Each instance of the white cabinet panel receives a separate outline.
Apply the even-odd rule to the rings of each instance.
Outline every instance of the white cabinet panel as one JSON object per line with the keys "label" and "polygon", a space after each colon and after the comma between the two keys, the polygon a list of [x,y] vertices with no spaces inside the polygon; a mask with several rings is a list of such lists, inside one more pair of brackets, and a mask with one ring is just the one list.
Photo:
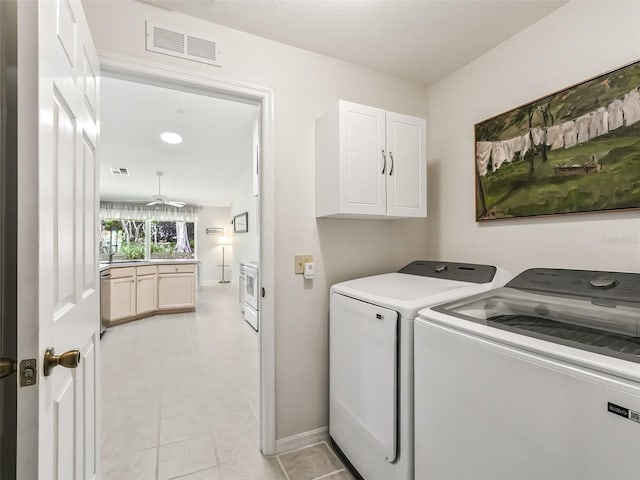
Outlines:
{"label": "white cabinet panel", "polygon": [[316,217],[361,218],[426,217],[426,120],[385,111],[381,109],[343,101],[339,102],[316,122]]}
{"label": "white cabinet panel", "polygon": [[344,157],[341,163],[341,209],[347,213],[380,214],[385,214],[385,175],[382,171],[384,167],[384,111],[376,108],[344,103],[341,107],[341,125],[344,125],[344,131],[340,132],[341,151]]}
{"label": "white cabinet panel", "polygon": [[136,303],[136,314],[141,314],[157,310],[157,295],[156,297],[157,288],[156,284],[157,280],[157,276],[154,274],[151,275],[137,276]]}
{"label": "white cabinet panel", "polygon": [[390,112],[386,113],[386,126],[389,167],[387,186],[387,214],[391,216],[420,217],[426,217],[426,157],[426,120]]}
{"label": "white cabinet panel", "polygon": [[192,273],[178,273],[174,274],[160,274],[158,280],[158,309],[193,308],[195,305],[195,275]]}
{"label": "white cabinet panel", "polygon": [[135,315],[136,308],[135,304],[136,300],[136,290],[134,277],[113,278],[109,283],[109,313],[108,320],[111,321],[129,317]]}

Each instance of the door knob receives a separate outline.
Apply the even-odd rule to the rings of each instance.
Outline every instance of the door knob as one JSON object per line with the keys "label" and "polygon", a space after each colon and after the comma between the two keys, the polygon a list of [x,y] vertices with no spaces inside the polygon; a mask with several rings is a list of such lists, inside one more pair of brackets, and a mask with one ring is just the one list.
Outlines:
{"label": "door knob", "polygon": [[45,352],[43,365],[44,375],[49,376],[54,368],[59,365],[68,368],[76,368],[80,362],[80,351],[77,349],[70,350],[60,355],[55,355],[55,350],[53,347],[49,347]]}
{"label": "door knob", "polygon": [[5,358],[0,358],[0,379],[10,375],[11,374],[16,371],[16,364],[13,360]]}

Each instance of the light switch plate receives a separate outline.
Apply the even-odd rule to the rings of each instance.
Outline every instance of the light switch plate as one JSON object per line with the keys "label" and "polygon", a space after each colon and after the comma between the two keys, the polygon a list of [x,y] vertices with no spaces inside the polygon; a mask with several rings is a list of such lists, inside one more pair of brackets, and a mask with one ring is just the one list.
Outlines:
{"label": "light switch plate", "polygon": [[311,255],[296,255],[294,256],[295,266],[295,274],[303,274],[304,272],[304,264],[306,263],[313,262],[313,256]]}

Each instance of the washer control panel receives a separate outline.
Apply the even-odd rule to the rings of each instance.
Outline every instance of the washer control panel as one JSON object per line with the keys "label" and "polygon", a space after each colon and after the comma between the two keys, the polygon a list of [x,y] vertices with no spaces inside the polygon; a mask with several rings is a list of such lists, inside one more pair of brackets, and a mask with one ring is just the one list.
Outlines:
{"label": "washer control panel", "polygon": [[621,301],[640,304],[640,274],[634,273],[552,269],[535,268],[524,271],[509,282],[506,286],[508,287],[545,293],[573,296],[590,297],[596,299],[604,299],[614,301]]}
{"label": "washer control panel", "polygon": [[496,272],[496,267],[487,265],[475,264],[467,264],[451,262],[440,262],[425,260],[419,260],[410,263],[397,272],[401,273],[459,281],[479,284],[492,282]]}
{"label": "washer control panel", "polygon": [[593,288],[604,289],[615,287],[617,284],[617,280],[613,277],[606,275],[601,275],[596,277],[595,277],[588,281],[588,285]]}

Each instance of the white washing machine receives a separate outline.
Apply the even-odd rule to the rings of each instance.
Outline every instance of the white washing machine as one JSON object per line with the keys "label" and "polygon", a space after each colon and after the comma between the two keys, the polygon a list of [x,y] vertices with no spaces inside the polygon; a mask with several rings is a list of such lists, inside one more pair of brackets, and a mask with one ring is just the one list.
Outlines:
{"label": "white washing machine", "polygon": [[415,325],[415,479],[462,480],[541,480],[638,480],[640,473],[638,454],[640,447],[640,274],[546,269],[532,269],[524,272],[500,289],[421,311]]}
{"label": "white washing machine", "polygon": [[359,475],[368,480],[414,480],[413,445],[413,329],[414,319],[421,308],[480,292],[503,285],[511,278],[505,271],[492,266],[428,261],[414,261],[398,272],[362,278],[333,285],[330,294],[330,411],[329,432],[334,444]]}

